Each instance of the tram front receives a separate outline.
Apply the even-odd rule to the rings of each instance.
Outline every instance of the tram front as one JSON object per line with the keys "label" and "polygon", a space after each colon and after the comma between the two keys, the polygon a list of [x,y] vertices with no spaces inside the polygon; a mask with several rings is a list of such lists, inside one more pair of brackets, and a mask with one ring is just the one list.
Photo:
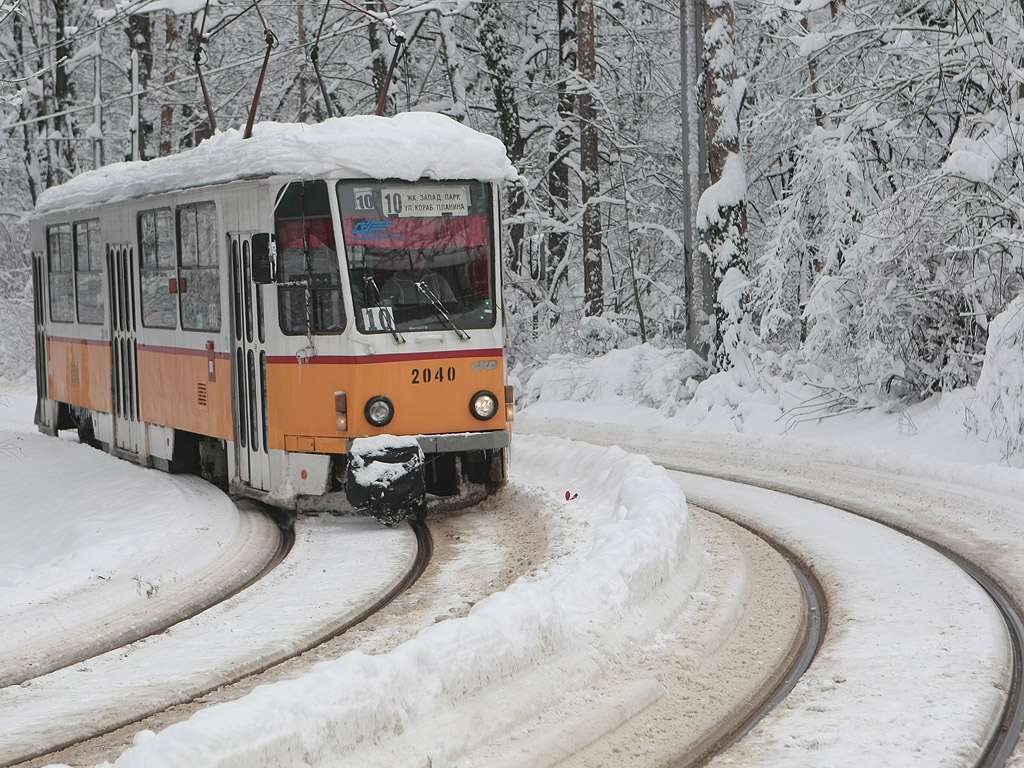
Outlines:
{"label": "tram front", "polygon": [[428,494],[446,497],[499,487],[505,479],[512,407],[506,381],[499,267],[498,196],[495,184],[472,180],[376,180],[296,181],[281,188],[275,204],[276,276],[279,321],[287,352],[267,358],[272,441],[292,453],[311,453],[331,457],[325,492],[300,494],[299,508],[336,508],[341,493],[349,505],[389,522],[422,512]]}

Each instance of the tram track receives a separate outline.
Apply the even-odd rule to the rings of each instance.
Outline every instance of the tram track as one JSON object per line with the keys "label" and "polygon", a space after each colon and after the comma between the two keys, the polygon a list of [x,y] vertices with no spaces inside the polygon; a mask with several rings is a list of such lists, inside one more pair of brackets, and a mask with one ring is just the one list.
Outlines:
{"label": "tram track", "polygon": [[[844,451],[764,436],[654,431],[641,442],[632,426],[547,418],[542,424],[520,423],[521,429],[621,448],[647,457],[667,469],[737,483],[752,490],[735,494],[753,498],[752,513],[729,517],[750,522],[761,532],[786,530],[774,516],[768,529],[761,524],[761,505],[776,503],[754,494],[753,488],[778,492],[802,503],[811,502],[840,509],[929,547],[934,561],[943,561],[979,594],[977,606],[986,605],[985,634],[961,644],[959,669],[970,678],[991,681],[978,689],[972,711],[949,705],[963,697],[942,692],[945,678],[941,671],[928,677],[915,650],[904,650],[911,641],[931,643],[941,655],[950,630],[970,631],[959,616],[933,621],[933,614],[916,610],[918,618],[876,657],[893,674],[918,676],[890,694],[889,701],[919,700],[917,709],[882,706],[892,722],[872,718],[871,709],[860,709],[859,721],[877,730],[864,744],[879,755],[884,743],[895,755],[917,743],[918,753],[901,764],[920,764],[920,754],[932,754],[934,744],[956,753],[954,764],[981,767],[1017,765],[1024,755],[1021,738],[1021,606],[1024,602],[1024,570],[1017,547],[1008,544],[1024,538],[1018,482],[1008,475],[978,475],[956,462],[945,465],[863,451],[851,462]],[[861,748],[847,708],[857,679],[845,679],[839,648],[851,650],[860,672],[869,672],[861,649],[878,645],[869,634],[859,650],[846,641],[843,631],[824,640],[829,662],[815,665],[783,706],[770,711],[771,717],[730,750],[725,759],[732,764],[786,764],[787,748],[802,742],[812,746],[814,759],[829,760]],[[860,605],[886,623],[885,607],[893,589],[876,580]],[[808,562],[816,572],[828,574],[833,565],[826,553],[842,549],[816,546]],[[951,727],[939,738],[928,739],[921,711],[931,718],[948,718]],[[782,537],[798,551],[814,537],[786,533]],[[869,581],[864,570],[850,586],[838,585],[848,597]],[[688,500],[701,507],[712,503],[683,484]],[[859,688],[858,695],[872,701],[885,686]],[[913,592],[925,596],[942,595],[934,581]],[[896,558],[878,566],[877,574],[886,574],[903,561]],[[750,713],[754,725],[769,712]],[[911,729],[899,733],[894,724],[907,723]],[[764,749],[778,761],[762,760]],[[824,752],[848,744],[846,752]],[[833,581],[828,588],[830,599],[838,586]],[[834,685],[830,675],[834,672],[843,681]],[[827,738],[815,731],[829,728]],[[908,652],[913,661],[899,661]],[[708,489],[710,480],[695,486]],[[949,734],[963,734],[951,742]]]}
{"label": "tram track", "polygon": [[740,741],[748,733],[791,692],[813,661],[822,643],[827,627],[827,602],[824,589],[809,566],[793,551],[776,538],[766,536],[751,526],[732,519],[727,512],[706,501],[700,505],[706,511],[729,520],[766,543],[788,563],[803,595],[806,606],[806,621],[797,641],[789,665],[775,677],[773,684],[750,698],[740,711],[733,713],[717,728],[713,730],[699,742],[701,746],[680,759],[671,763],[671,768],[698,768]]}
{"label": "tram track", "polygon": [[[1009,640],[1012,664],[1004,705],[997,722],[993,723],[980,755],[973,764],[974,768],[1002,768],[1006,766],[1024,730],[1024,613],[996,576],[953,549],[906,526],[897,524],[866,504],[784,480],[752,477],[740,473],[699,468],[655,459],[656,462],[670,471],[707,477],[769,490],[824,505],[878,524],[931,548],[952,562],[974,580],[995,606],[1003,620]],[[691,756],[677,764],[677,768],[695,768],[726,752],[782,702],[813,662],[820,636],[816,644],[807,642],[800,658],[782,684],[761,698],[760,702],[749,708],[741,723],[720,739],[716,748],[703,755]],[[823,592],[810,567],[793,565],[813,611],[815,601],[822,601],[822,616],[827,610]],[[799,562],[799,556],[748,523],[743,523],[705,499],[700,501],[701,506],[730,519],[762,538],[779,551],[791,564]]]}
{"label": "tram track", "polygon": [[[947,559],[957,562],[987,592],[998,606],[1002,600],[1006,607],[999,606],[1004,622],[1015,622],[1021,627],[1020,613],[1016,608],[1012,590],[1001,586],[998,570],[994,575],[989,568],[977,569],[970,558],[924,532],[906,529],[878,512],[885,496],[866,494],[863,502],[858,501],[855,482],[851,481],[845,494],[832,488],[819,490],[780,474],[765,478],[736,473],[710,471],[708,465],[698,466],[662,459],[661,464],[668,469],[710,478],[731,475],[728,479],[735,483],[779,492],[800,500],[811,501],[878,523],[892,530],[926,544]],[[791,666],[779,665],[787,669],[779,683],[759,692],[759,702],[738,724],[734,718],[709,741],[714,747],[698,758],[693,752],[679,767],[701,765],[743,739],[799,682],[801,672],[810,665],[827,624],[826,609],[817,610],[821,624],[818,640],[804,638],[798,660]],[[981,755],[971,764],[983,768],[1004,765],[1020,735],[1020,631],[1013,647],[1013,670],[1009,678],[1012,683],[998,722],[978,740],[986,744]],[[811,573],[803,592],[818,592],[818,598],[808,598],[812,625],[815,611],[814,600],[823,606],[820,583],[815,586],[815,571],[828,565],[822,558],[801,556],[801,547],[777,546],[780,540],[789,540],[776,534],[759,534],[760,538],[773,546],[790,564],[800,581],[800,569]],[[392,601],[420,577],[412,573],[422,566],[417,565],[397,584],[365,611],[366,617],[347,617],[344,627],[339,625],[330,637],[337,637]],[[719,508],[710,495],[694,494],[691,499],[695,505],[722,514],[748,531],[756,533],[759,526],[750,523],[750,518],[734,517],[726,505]],[[422,533],[414,527],[413,532],[418,541],[426,534],[426,545],[418,543],[416,560],[425,568],[430,559],[431,537],[425,526]],[[992,584],[994,591],[985,586],[986,581]],[[813,626],[806,635],[813,636]]]}
{"label": "tram track", "polygon": [[[415,552],[407,569],[381,594],[362,603],[356,611],[342,610],[340,617],[323,622],[314,630],[305,633],[299,641],[282,641],[280,646],[261,651],[246,659],[237,659],[214,673],[205,675],[201,681],[175,683],[163,691],[147,692],[144,700],[129,707],[112,706],[109,713],[102,709],[86,718],[80,712],[70,716],[66,726],[55,731],[58,735],[49,739],[29,733],[19,740],[0,736],[0,766],[44,765],[50,756],[84,742],[101,738],[120,729],[142,721],[172,707],[201,699],[216,690],[257,675],[330,641],[373,616],[416,583],[430,563],[433,546],[430,531],[424,523],[410,521],[415,543]],[[272,573],[286,558],[295,542],[295,534],[285,531],[276,557],[261,570],[263,578]],[[66,668],[33,680],[27,691],[34,691],[51,679],[70,671]],[[246,591],[241,587],[219,602],[222,607],[230,604],[231,599]],[[4,701],[0,690],[0,719],[3,719]],[[287,587],[278,584],[277,593]]]}
{"label": "tram track", "polygon": [[238,594],[261,580],[287,557],[294,542],[294,532],[289,528],[279,528],[266,510],[246,500],[240,504],[240,534],[227,555],[190,580],[187,589],[167,590],[119,612],[102,615],[85,624],[66,627],[55,643],[38,642],[6,651],[0,664],[0,688],[18,685],[161,633]]}

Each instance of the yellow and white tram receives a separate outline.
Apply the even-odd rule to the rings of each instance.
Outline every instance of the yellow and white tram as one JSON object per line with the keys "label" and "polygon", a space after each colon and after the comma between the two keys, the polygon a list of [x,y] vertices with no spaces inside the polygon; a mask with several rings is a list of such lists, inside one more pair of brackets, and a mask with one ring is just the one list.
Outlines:
{"label": "yellow and white tram", "polygon": [[335,118],[315,126],[260,123],[249,140],[231,130],[177,156],[111,166],[84,174],[41,195],[31,227],[35,284],[38,398],[37,424],[46,434],[77,427],[82,438],[126,459],[172,471],[196,471],[243,494],[292,510],[360,508],[390,521],[422,509],[424,493],[453,496],[468,482],[492,488],[504,482],[512,414],[512,393],[506,385],[499,229],[499,184],[517,177],[500,142],[438,115],[410,114],[389,117]]}

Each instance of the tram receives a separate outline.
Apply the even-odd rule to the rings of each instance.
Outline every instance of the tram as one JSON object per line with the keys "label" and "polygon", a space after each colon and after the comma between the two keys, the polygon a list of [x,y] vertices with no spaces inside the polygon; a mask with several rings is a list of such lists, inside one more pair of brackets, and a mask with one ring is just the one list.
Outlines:
{"label": "tram", "polygon": [[42,194],[31,221],[38,393],[36,423],[44,434],[76,428],[82,440],[141,465],[200,474],[234,492],[292,511],[364,511],[388,522],[423,513],[427,496],[449,497],[502,486],[506,476],[514,398],[506,380],[499,221],[501,185],[518,177],[499,141],[437,114],[413,113],[391,117],[337,117],[316,125],[259,123],[249,139],[229,130],[173,157],[111,165],[81,175]]}

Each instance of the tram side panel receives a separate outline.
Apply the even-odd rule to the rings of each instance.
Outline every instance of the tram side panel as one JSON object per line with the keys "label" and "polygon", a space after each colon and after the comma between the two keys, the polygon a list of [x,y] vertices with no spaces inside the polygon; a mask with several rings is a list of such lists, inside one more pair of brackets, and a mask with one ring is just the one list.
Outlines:
{"label": "tram side panel", "polygon": [[215,339],[204,339],[203,349],[145,344],[139,348],[139,384],[141,417],[144,422],[200,435],[227,440],[231,440],[231,374],[228,353],[216,350]]}
{"label": "tram side panel", "polygon": [[59,334],[62,329],[67,335],[50,334],[47,345],[46,360],[48,390],[52,400],[90,410],[110,412],[112,408],[110,380],[111,362],[111,347],[109,342],[97,339],[75,338],[76,330],[73,326],[65,329],[59,328],[55,329]]}

